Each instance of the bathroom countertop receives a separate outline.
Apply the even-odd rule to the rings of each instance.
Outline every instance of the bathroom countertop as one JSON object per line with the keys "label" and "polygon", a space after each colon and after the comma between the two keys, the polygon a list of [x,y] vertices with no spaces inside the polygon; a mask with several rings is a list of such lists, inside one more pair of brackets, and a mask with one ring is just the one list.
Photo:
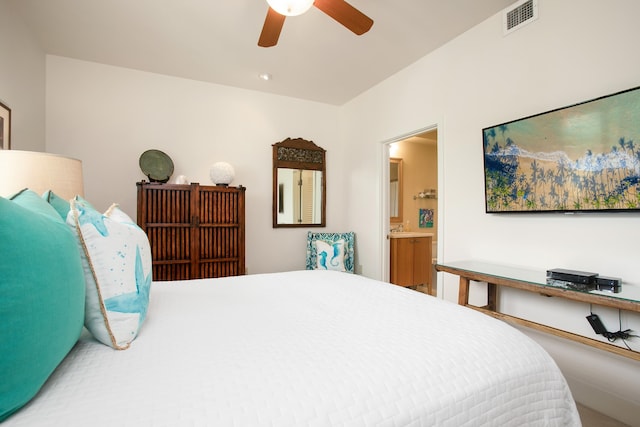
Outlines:
{"label": "bathroom countertop", "polygon": [[391,232],[388,234],[389,238],[407,238],[428,237],[432,237],[435,235],[432,233],[422,232],[404,231],[402,232]]}

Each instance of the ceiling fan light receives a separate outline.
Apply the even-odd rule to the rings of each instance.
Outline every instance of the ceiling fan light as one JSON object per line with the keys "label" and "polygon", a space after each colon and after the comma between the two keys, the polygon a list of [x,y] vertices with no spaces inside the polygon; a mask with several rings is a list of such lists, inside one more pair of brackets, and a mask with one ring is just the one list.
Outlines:
{"label": "ceiling fan light", "polygon": [[267,2],[271,8],[277,12],[282,15],[289,16],[295,16],[300,15],[304,13],[310,9],[314,2],[314,0],[267,0]]}

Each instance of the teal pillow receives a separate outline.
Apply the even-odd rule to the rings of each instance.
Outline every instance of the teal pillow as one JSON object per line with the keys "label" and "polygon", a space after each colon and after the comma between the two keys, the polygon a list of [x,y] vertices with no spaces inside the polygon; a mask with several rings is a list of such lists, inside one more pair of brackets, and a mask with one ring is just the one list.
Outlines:
{"label": "teal pillow", "polygon": [[0,198],[0,422],[25,405],[38,391],[50,375],[78,340],[83,327],[84,313],[85,285],[79,251],[74,235],[55,210],[43,199],[31,191],[24,191],[10,199]]}
{"label": "teal pillow", "polygon": [[67,215],[70,210],[70,205],[69,201],[62,198],[54,193],[54,192],[50,190],[45,192],[42,197],[56,210],[63,220],[66,220]]}
{"label": "teal pillow", "polygon": [[43,203],[43,200],[34,192],[28,189],[24,189],[10,198],[13,202],[32,211],[48,216],[55,221],[64,223],[64,218],[60,217],[56,209],[48,203]]}

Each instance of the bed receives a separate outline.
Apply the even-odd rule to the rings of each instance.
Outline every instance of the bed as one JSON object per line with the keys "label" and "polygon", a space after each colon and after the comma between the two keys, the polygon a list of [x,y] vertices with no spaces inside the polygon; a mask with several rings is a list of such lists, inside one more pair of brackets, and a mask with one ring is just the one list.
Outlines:
{"label": "bed", "polygon": [[128,350],[118,351],[98,343],[86,332],[32,401],[5,422],[6,427],[43,425],[86,426],[428,426],[530,425],[563,426],[581,425],[575,404],[563,377],[551,357],[533,341],[505,323],[463,307],[404,288],[350,274],[311,270],[213,279],[153,283],[147,317],[139,334]]}
{"label": "bed", "polygon": [[8,200],[0,197],[0,398],[0,421],[3,427],[34,426],[96,427],[107,426],[490,426],[579,426],[580,420],[567,383],[553,360],[538,344],[507,324],[472,310],[418,292],[345,272],[310,270],[187,281],[152,282],[150,245],[143,231],[115,204],[102,214],[84,199],[62,200],[49,191],[42,196],[25,189]]}

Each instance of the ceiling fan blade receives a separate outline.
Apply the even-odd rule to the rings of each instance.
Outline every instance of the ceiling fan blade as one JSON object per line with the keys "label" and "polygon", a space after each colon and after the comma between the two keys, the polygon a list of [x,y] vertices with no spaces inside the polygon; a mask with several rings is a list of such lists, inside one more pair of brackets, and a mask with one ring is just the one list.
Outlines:
{"label": "ceiling fan blade", "polygon": [[269,7],[258,43],[258,46],[265,47],[271,47],[276,45],[278,41],[285,20],[285,16],[278,13],[270,7]]}
{"label": "ceiling fan blade", "polygon": [[367,32],[373,24],[373,20],[368,17],[345,1],[343,0],[315,0],[314,5],[323,12],[328,15],[354,33],[358,35],[361,35]]}

